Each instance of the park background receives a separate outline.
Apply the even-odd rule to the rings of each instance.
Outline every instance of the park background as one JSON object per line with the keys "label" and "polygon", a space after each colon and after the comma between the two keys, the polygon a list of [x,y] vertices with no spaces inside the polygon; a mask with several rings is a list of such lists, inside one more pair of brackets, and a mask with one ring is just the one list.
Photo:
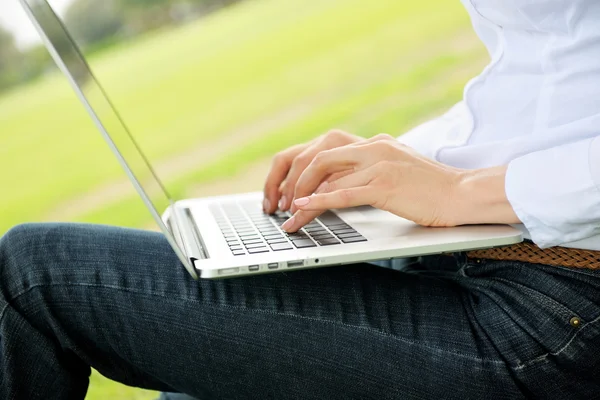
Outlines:
{"label": "park background", "polygon": [[[92,68],[168,187],[177,197],[204,196],[260,189],[273,154],[286,147],[315,137],[334,127],[367,137],[382,132],[398,135],[425,120],[437,116],[461,99],[465,83],[483,69],[488,57],[473,32],[466,13],[459,1],[359,0],[54,0],[67,26],[88,55]],[[37,221],[90,222],[153,229],[153,221],[76,97],[35,37],[33,26],[9,24],[21,11],[17,0],[7,0],[0,5],[0,53],[0,188],[0,235],[15,224]],[[157,394],[118,385],[93,373],[88,399],[153,399]]]}

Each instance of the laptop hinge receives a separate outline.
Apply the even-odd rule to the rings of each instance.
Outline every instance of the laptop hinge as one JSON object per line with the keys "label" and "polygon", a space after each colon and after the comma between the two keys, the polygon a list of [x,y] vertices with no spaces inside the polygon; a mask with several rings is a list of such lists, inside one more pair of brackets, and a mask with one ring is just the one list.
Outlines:
{"label": "laptop hinge", "polygon": [[181,230],[188,250],[192,250],[188,254],[190,258],[198,260],[211,258],[210,257],[197,225],[194,219],[190,209],[186,207],[181,214],[183,218],[179,220],[184,220],[185,228]]}

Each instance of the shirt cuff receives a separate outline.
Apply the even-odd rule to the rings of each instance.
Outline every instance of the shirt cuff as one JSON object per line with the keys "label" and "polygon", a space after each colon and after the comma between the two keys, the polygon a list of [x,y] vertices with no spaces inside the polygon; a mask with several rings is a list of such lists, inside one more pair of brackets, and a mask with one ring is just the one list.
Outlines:
{"label": "shirt cuff", "polygon": [[600,234],[600,137],[585,140],[528,154],[509,162],[506,178],[506,194],[514,210],[527,229],[533,241],[542,248],[556,246],[583,239]]}

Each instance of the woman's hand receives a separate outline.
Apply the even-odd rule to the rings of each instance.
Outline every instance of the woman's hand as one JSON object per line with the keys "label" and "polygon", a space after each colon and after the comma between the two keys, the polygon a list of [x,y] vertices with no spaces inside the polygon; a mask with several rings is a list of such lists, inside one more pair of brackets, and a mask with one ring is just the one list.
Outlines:
{"label": "woman's hand", "polygon": [[[285,211],[289,209],[295,196],[295,190],[297,182],[300,176],[308,166],[312,162],[316,155],[324,151],[365,141],[364,138],[347,133],[340,130],[333,130],[306,144],[298,145],[290,148],[280,153],[275,156],[265,184],[263,208],[266,213],[272,213],[278,209]],[[369,140],[381,140],[391,138],[391,136],[385,135],[379,135],[374,138]],[[329,178],[334,179],[344,175],[342,173]]]}
{"label": "woman's hand", "polygon": [[[369,205],[387,211],[425,226],[443,227],[477,223],[515,223],[519,222],[506,197],[504,187],[505,167],[500,167],[471,171],[454,168],[434,161],[422,156],[410,148],[394,140],[380,140],[351,145],[318,153],[299,178],[296,187],[294,205],[299,209],[291,219],[284,224],[283,229],[290,232],[297,231],[327,209]],[[327,177],[344,172],[342,177],[328,181]]]}

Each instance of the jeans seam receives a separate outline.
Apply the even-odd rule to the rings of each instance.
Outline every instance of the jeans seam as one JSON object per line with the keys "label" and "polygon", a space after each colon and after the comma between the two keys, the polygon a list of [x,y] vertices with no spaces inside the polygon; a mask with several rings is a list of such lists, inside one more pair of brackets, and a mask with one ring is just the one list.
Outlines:
{"label": "jeans seam", "polygon": [[446,354],[482,363],[486,363],[500,365],[506,365],[505,361],[499,360],[487,359],[474,357],[461,353],[451,352],[419,343],[381,331],[368,327],[347,324],[343,322],[287,313],[283,313],[269,310],[255,309],[216,303],[217,304],[205,304],[198,300],[187,298],[167,296],[154,292],[141,291],[130,288],[126,288],[110,285],[82,284],[64,284],[39,284],[33,285],[23,290],[15,295],[12,300],[13,301],[35,289],[43,287],[51,287],[55,286],[68,287],[90,287],[114,290],[158,297],[171,301],[182,300],[189,301],[216,309],[221,308],[233,309],[262,314],[269,314],[282,317],[288,317],[308,320],[355,329],[371,333],[392,339],[396,341],[405,343],[426,349],[433,352]]}
{"label": "jeans seam", "polygon": [[4,305],[0,311],[0,323],[3,320],[5,313],[9,306],[8,301],[7,304]]}
{"label": "jeans seam", "polygon": [[517,371],[543,361],[549,356],[557,356],[564,352],[579,335],[583,331],[590,326],[600,322],[600,317],[599,317],[591,321],[580,328],[578,330],[568,342],[560,349],[553,353],[549,352],[539,356],[533,359],[523,363],[514,367],[514,370]]}

